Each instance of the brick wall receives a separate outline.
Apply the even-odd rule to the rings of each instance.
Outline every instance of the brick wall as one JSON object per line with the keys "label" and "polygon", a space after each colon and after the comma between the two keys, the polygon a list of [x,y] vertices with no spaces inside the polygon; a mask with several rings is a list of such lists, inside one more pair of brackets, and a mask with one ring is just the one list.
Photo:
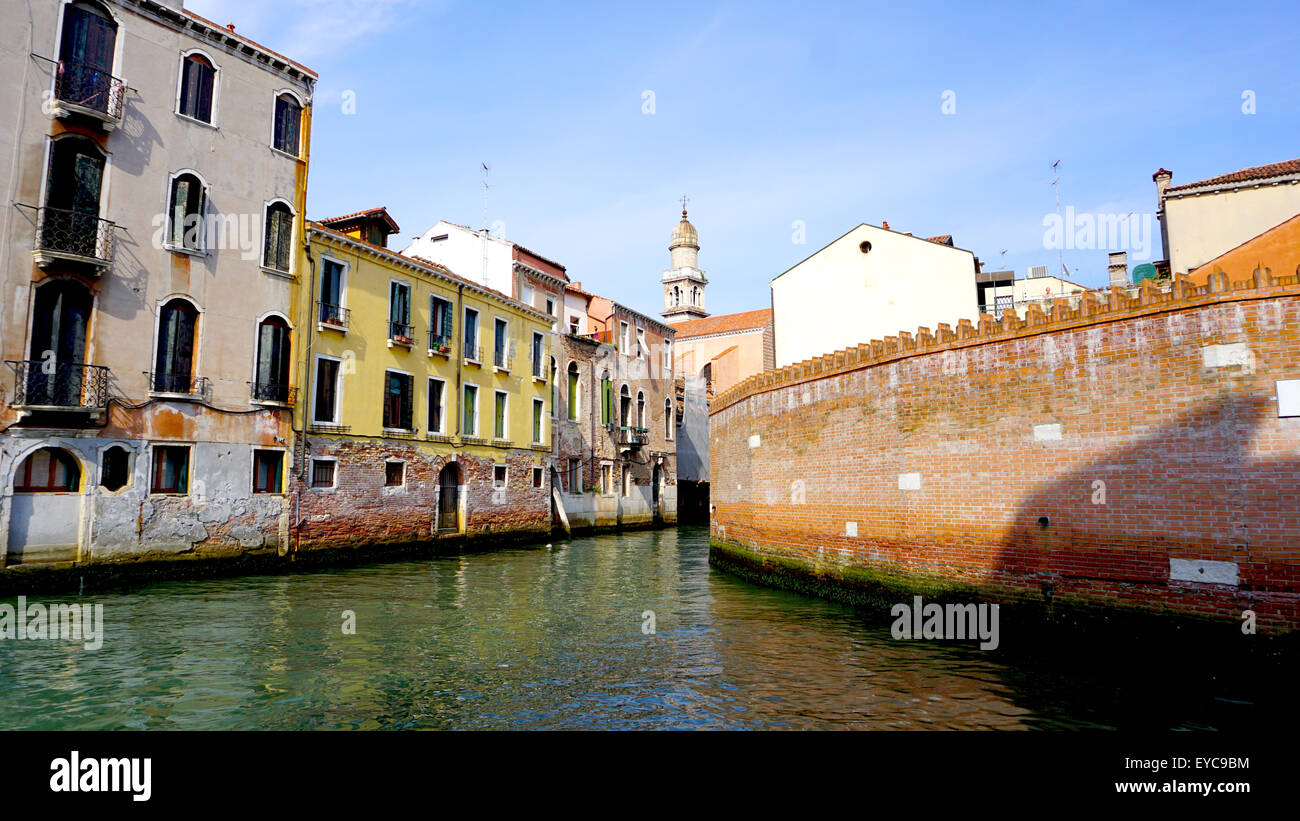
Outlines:
{"label": "brick wall", "polygon": [[1049,598],[1066,605],[1139,608],[1229,620],[1253,608],[1262,628],[1300,627],[1300,418],[1278,418],[1275,380],[1300,379],[1300,282],[1263,277],[1231,287],[1222,276],[1199,288],[1181,277],[1163,294],[1149,279],[1131,293],[1058,300],[1049,315],[1031,306],[1027,318],[1007,317],[887,338],[752,378],[714,400],[711,418],[712,532],[720,550],[732,545],[791,560],[810,570],[829,565],[955,580],[993,598]]}

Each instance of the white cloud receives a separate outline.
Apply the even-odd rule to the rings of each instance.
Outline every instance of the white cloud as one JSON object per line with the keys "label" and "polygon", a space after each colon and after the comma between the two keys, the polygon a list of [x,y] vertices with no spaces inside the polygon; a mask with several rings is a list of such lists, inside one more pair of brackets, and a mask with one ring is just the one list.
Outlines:
{"label": "white cloud", "polygon": [[283,0],[272,5],[262,0],[187,0],[187,8],[222,25],[234,21],[238,31],[271,49],[303,62],[338,51],[364,38],[394,27],[417,10],[417,0]]}

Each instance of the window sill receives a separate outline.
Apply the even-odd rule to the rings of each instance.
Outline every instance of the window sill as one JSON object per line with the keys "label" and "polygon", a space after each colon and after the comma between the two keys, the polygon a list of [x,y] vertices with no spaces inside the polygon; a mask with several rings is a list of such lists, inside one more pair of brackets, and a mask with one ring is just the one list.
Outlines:
{"label": "window sill", "polygon": [[296,276],[291,272],[278,269],[270,266],[262,265],[261,270],[266,274],[293,281],[296,280]]}
{"label": "window sill", "polygon": [[171,401],[199,401],[202,399],[201,395],[194,393],[181,393],[177,392],[151,391],[147,392],[150,399],[157,399]]}
{"label": "window sill", "polygon": [[192,249],[167,243],[164,243],[164,249],[172,253],[194,257],[207,257],[207,251],[200,249]]}
{"label": "window sill", "polygon": [[464,360],[464,364],[473,366],[477,367],[481,367],[482,363],[477,360],[467,358]]}
{"label": "window sill", "polygon": [[543,384],[547,383],[546,377],[542,376],[534,375],[532,377],[533,382]]}
{"label": "window sill", "polygon": [[277,148],[273,145],[268,147],[274,153],[297,162],[305,162],[305,159],[299,155]]}
{"label": "window sill", "polygon": [[248,403],[253,406],[278,409],[289,409],[294,407],[293,403],[288,401],[270,400],[260,400],[254,399]]}
{"label": "window sill", "polygon": [[387,339],[387,347],[391,348],[400,347],[409,350],[413,347],[413,340],[402,338],[393,338],[391,337]]}
{"label": "window sill", "polygon": [[439,356],[449,360],[451,351],[450,348],[443,350],[432,348],[427,349],[427,353],[428,357]]}
{"label": "window sill", "polygon": [[318,332],[329,331],[334,331],[346,335],[348,331],[347,326],[326,322],[317,322],[317,328]]}
{"label": "window sill", "polygon": [[210,122],[206,122],[182,113],[178,111],[174,112],[177,117],[183,121],[202,126],[217,131],[221,130],[216,125]]}
{"label": "window sill", "polygon": [[493,372],[496,373],[509,374],[510,370],[508,366],[494,365],[493,368]]}

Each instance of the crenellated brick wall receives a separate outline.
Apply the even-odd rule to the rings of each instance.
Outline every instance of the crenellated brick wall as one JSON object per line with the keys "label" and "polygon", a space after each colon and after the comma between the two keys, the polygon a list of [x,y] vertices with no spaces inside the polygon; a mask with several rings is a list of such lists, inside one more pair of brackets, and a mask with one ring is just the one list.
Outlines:
{"label": "crenellated brick wall", "polygon": [[1126,608],[1241,621],[1243,610],[1255,610],[1261,630],[1300,627],[1300,417],[1279,419],[1276,381],[1300,379],[1300,281],[1260,274],[1252,281],[1230,284],[1219,274],[1201,288],[1180,277],[1162,289],[1149,280],[1131,291],[1058,299],[1047,312],[1031,306],[1025,321],[1013,315],[906,333],[755,376],[716,398],[711,409],[712,533],[716,552],[775,560],[813,576],[843,578],[846,571],[886,575],[918,589],[951,583],[989,599],[1045,601],[1084,608]]}

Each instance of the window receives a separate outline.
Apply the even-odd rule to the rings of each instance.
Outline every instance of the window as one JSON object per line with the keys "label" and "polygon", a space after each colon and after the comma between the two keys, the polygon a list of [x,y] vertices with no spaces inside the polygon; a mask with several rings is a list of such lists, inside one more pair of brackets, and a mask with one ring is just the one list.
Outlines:
{"label": "window", "polygon": [[312,472],[311,487],[318,489],[335,487],[336,479],[337,461],[333,459],[312,459]]}
{"label": "window", "polygon": [[115,83],[111,75],[114,59],[117,27],[105,12],[92,3],[78,2],[66,6],[56,86],[57,99],[109,114],[111,108],[121,104],[115,100]]}
{"label": "window", "polygon": [[453,306],[450,301],[431,295],[430,306],[430,348],[437,350],[443,347],[450,348],[453,331]]}
{"label": "window", "polygon": [[568,419],[577,421],[579,409],[579,383],[578,366],[576,362],[571,362],[568,368]]}
{"label": "window", "polygon": [[48,280],[36,289],[32,317],[29,363],[23,385],[26,405],[39,406],[83,407],[91,397],[84,367],[88,326],[91,318],[93,303],[90,291],[74,280]]}
{"label": "window", "polygon": [[283,467],[284,455],[282,451],[262,450],[254,450],[254,459],[253,493],[281,493],[283,485]]}
{"label": "window", "polygon": [[389,461],[385,463],[385,487],[399,487],[404,484],[405,472],[405,463],[402,461]]}
{"label": "window", "polygon": [[171,187],[169,209],[169,247],[193,251],[202,251],[204,247],[204,224],[203,217],[206,193],[200,180],[194,174],[184,173],[173,178]]}
{"label": "window", "polygon": [[343,295],[345,266],[334,260],[326,258],[322,259],[320,293],[319,318],[320,322],[346,327],[343,309]]}
{"label": "window", "polygon": [[544,376],[543,349],[544,340],[540,333],[534,332],[532,336],[531,356],[532,374],[534,377],[541,378]]}
{"label": "window", "polygon": [[679,306],[681,302],[681,290],[679,286],[674,286],[673,291],[673,306]]}
{"label": "window", "polygon": [[101,237],[100,206],[105,156],[93,142],[83,137],[65,137],[52,142],[46,183],[45,210],[39,215],[40,231],[37,237],[39,249],[99,260],[107,258],[106,240]]}
{"label": "window", "polygon": [[465,385],[463,399],[463,420],[462,429],[463,435],[472,437],[477,435],[477,409],[478,387],[473,385]]}
{"label": "window", "polygon": [[543,444],[543,432],[544,400],[534,398],[533,403],[532,434],[532,441],[536,444]]}
{"label": "window", "polygon": [[466,308],[465,313],[463,342],[464,358],[475,362],[479,361],[480,354],[477,347],[478,335],[478,312],[472,309]]}
{"label": "window", "polygon": [[444,415],[445,383],[442,379],[430,378],[428,384],[427,432],[440,434],[444,433]]}
{"label": "window", "polygon": [[508,347],[508,326],[505,320],[498,318],[494,320],[494,363],[495,367],[508,370],[510,366]]}
{"label": "window", "polygon": [[126,486],[130,481],[129,466],[130,462],[128,449],[118,446],[113,446],[104,450],[101,455],[101,469],[100,484],[105,490],[116,491]]}
{"label": "window", "polygon": [[546,313],[551,316],[555,315],[554,305],[554,301],[550,299],[546,299]]}
{"label": "window", "polygon": [[619,424],[624,428],[630,427],[631,422],[631,398],[629,388],[625,383],[620,390]]}
{"label": "window", "polygon": [[208,59],[198,54],[191,54],[183,58],[179,107],[180,114],[205,123],[211,123],[213,106],[216,69]]}
{"label": "window", "polygon": [[257,370],[252,396],[255,400],[287,403],[289,398],[290,337],[288,325],[283,318],[272,316],[261,322],[258,329]]}
{"label": "window", "polygon": [[164,393],[190,394],[194,386],[193,374],[195,333],[198,314],[194,306],[188,300],[177,298],[166,303],[160,312],[159,334],[152,386],[152,391]]}
{"label": "window", "polygon": [[573,494],[577,494],[582,492],[581,479],[581,460],[577,458],[570,458],[568,462],[568,476],[567,480],[569,492]]}
{"label": "window", "polygon": [[535,307],[535,293],[534,288],[530,285],[523,285],[521,292],[521,301],[525,304],[531,307]]}
{"label": "window", "polygon": [[532,486],[535,488],[539,488],[543,487],[544,476],[543,475],[543,468],[539,466],[534,466],[532,469]]}
{"label": "window", "polygon": [[410,321],[410,286],[405,283],[393,281],[390,285],[390,312],[389,339],[409,344],[412,340],[413,331]]}
{"label": "window", "polygon": [[66,451],[56,448],[41,448],[26,458],[17,470],[14,481],[14,492],[28,493],[71,492],[78,491],[80,484],[80,471],[77,461]]}
{"label": "window", "polygon": [[636,358],[645,360],[647,351],[644,329],[638,328],[636,331],[636,337],[637,343]]}
{"label": "window", "polygon": [[506,465],[494,465],[493,470],[493,488],[505,488],[507,485],[508,470]]}
{"label": "window", "polygon": [[151,492],[158,494],[188,494],[188,473],[190,448],[186,446],[154,446],[153,453]]}
{"label": "window", "polygon": [[549,362],[549,380],[550,388],[551,410],[552,416],[558,415],[559,408],[557,398],[558,385],[557,384],[557,365],[554,357],[550,357]]}
{"label": "window", "polygon": [[318,356],[316,367],[315,390],[313,421],[326,424],[336,424],[338,420],[338,383],[340,360]]}
{"label": "window", "polygon": [[385,371],[385,389],[383,409],[383,427],[387,429],[409,431],[413,429],[412,379],[411,375],[393,371]]}
{"label": "window", "polygon": [[612,384],[609,373],[607,371],[602,374],[601,386],[602,408],[602,424],[607,426],[613,423],[614,415],[613,411],[614,403],[614,397]]}
{"label": "window", "polygon": [[276,149],[295,156],[299,156],[300,137],[301,107],[297,100],[290,94],[281,94],[275,99],[273,141],[272,145]]}
{"label": "window", "polygon": [[662,367],[666,375],[670,375],[673,369],[672,350],[672,340],[665,339],[663,345],[663,358]]}
{"label": "window", "polygon": [[503,440],[507,439],[508,400],[508,396],[506,392],[502,391],[495,391],[494,416],[494,439]]}
{"label": "window", "polygon": [[576,316],[571,316],[569,323],[569,333],[572,335],[579,335],[580,331],[580,319]]}
{"label": "window", "polygon": [[637,428],[644,430],[646,427],[646,407],[644,394],[641,390],[637,392]]}
{"label": "window", "polygon": [[629,324],[625,322],[620,322],[619,348],[624,355],[628,354],[630,350]]}
{"label": "window", "polygon": [[671,441],[673,437],[673,417],[674,419],[672,400],[666,399],[664,405],[664,434],[665,440]]}
{"label": "window", "polygon": [[602,463],[601,468],[601,475],[600,492],[603,494],[612,494],[614,490],[613,477],[613,466],[609,463]]}
{"label": "window", "polygon": [[293,227],[292,226],[293,216],[289,206],[281,202],[275,202],[266,207],[265,217],[264,266],[285,273],[290,272]]}

